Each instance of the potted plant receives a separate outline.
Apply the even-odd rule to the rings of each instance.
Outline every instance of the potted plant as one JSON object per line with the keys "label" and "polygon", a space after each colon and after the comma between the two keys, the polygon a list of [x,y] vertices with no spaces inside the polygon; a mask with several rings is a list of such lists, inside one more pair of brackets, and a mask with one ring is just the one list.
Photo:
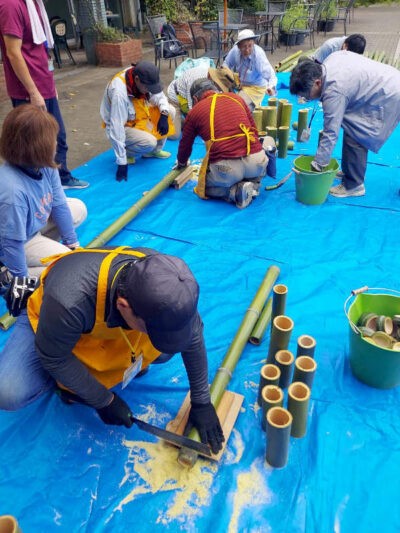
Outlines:
{"label": "potted plant", "polygon": [[320,20],[319,18],[317,30],[327,32],[333,30],[335,25],[335,20],[338,15],[338,9],[337,0],[327,0],[321,11]]}
{"label": "potted plant", "polygon": [[123,67],[139,61],[142,57],[142,41],[139,39],[134,39],[125,34],[117,28],[105,26],[105,24],[97,23],[92,26],[96,37],[96,43],[95,47],[97,60],[100,66],[115,67]]}
{"label": "potted plant", "polygon": [[282,18],[279,29],[279,38],[280,42],[288,46],[298,45],[303,43],[308,29],[308,17],[307,6],[301,4],[297,4],[290,7],[286,12]]}

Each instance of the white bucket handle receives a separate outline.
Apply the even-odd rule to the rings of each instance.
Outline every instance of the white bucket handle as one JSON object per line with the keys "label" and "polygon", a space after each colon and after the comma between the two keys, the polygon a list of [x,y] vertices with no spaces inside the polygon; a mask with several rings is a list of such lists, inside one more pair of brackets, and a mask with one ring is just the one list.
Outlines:
{"label": "white bucket handle", "polygon": [[372,287],[364,286],[357,289],[352,290],[351,293],[345,301],[344,304],[344,312],[348,320],[351,327],[356,334],[361,334],[359,329],[350,319],[348,312],[349,312],[350,302],[353,298],[359,294],[369,291],[383,291],[391,293],[400,296],[400,291],[393,289],[381,287]]}

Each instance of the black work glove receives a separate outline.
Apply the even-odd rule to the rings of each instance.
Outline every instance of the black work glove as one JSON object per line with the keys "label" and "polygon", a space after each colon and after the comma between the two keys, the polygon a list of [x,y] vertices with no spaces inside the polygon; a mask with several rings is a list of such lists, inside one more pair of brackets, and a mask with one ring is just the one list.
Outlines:
{"label": "black work glove", "polygon": [[209,444],[213,453],[216,454],[222,449],[222,444],[225,440],[219,420],[214,407],[211,403],[205,404],[192,403],[188,421],[198,430],[200,437],[202,443]]}
{"label": "black work glove", "polygon": [[126,164],[124,165],[118,165],[116,176],[116,180],[119,182],[124,180],[127,181],[128,177],[128,165]]}
{"label": "black work glove", "polygon": [[111,403],[103,408],[97,409],[97,411],[100,417],[105,424],[114,425],[123,425],[128,428],[129,428],[133,425],[133,421],[131,417],[132,413],[129,407],[118,395],[114,393],[114,397]]}
{"label": "black work glove", "polygon": [[159,134],[163,136],[167,134],[169,129],[168,119],[168,115],[162,114],[161,114],[157,124],[157,130],[159,133]]}
{"label": "black work glove", "polygon": [[12,275],[8,269],[4,264],[0,262],[0,295],[4,295],[10,287],[13,280],[13,276]]}
{"label": "black work glove", "polygon": [[37,287],[38,282],[38,278],[34,276],[14,276],[9,287],[5,292],[4,297],[9,314],[14,317],[18,317],[22,311],[26,308],[28,299]]}
{"label": "black work glove", "polygon": [[177,160],[172,168],[172,170],[180,170],[186,168],[187,168],[189,162],[184,163],[186,164],[181,164]]}

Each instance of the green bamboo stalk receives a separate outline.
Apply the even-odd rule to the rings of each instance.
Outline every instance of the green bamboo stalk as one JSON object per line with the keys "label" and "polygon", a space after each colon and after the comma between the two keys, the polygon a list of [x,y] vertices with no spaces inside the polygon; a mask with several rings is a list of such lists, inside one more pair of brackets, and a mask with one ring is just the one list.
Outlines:
{"label": "green bamboo stalk", "polygon": [[262,311],[260,316],[255,325],[250,335],[249,340],[250,343],[256,345],[260,345],[263,337],[267,328],[267,327],[271,320],[272,302],[272,298],[269,298],[266,303]]}
{"label": "green bamboo stalk", "polygon": [[269,126],[266,131],[267,131],[267,134],[272,137],[276,142],[277,138],[277,128],[272,126]]}
{"label": "green bamboo stalk", "polygon": [[288,350],[278,350],[275,355],[275,362],[276,366],[280,369],[280,376],[278,385],[283,389],[287,388],[290,383],[294,365],[295,359],[293,354]]}
{"label": "green bamboo stalk", "polygon": [[[154,199],[165,189],[183,172],[187,170],[186,168],[178,170],[173,170],[166,174],[161,181],[146,193],[144,197],[134,204],[122,215],[87,245],[86,248],[92,248],[101,247],[110,240],[125,226],[132,220]],[[14,324],[15,318],[6,313],[0,317],[0,329],[7,330]]]}
{"label": "green bamboo stalk", "polygon": [[253,112],[253,117],[258,131],[264,130],[263,129],[263,113],[262,109],[255,109]]}
{"label": "green bamboo stalk", "polygon": [[298,119],[297,138],[297,142],[301,142],[301,135],[303,131],[303,130],[307,128],[308,114],[308,109],[300,109],[298,113]]}
{"label": "green bamboo stalk", "polygon": [[287,155],[288,144],[290,129],[288,126],[280,126],[277,132],[278,140],[278,158],[285,158]]}
{"label": "green bamboo stalk", "polygon": [[287,349],[294,326],[294,322],[291,318],[287,316],[279,315],[274,318],[272,324],[272,328],[267,359],[267,363],[273,363],[275,359],[275,355],[278,350],[285,350]]}
{"label": "green bamboo stalk", "polygon": [[308,356],[301,356],[296,358],[293,379],[294,382],[303,382],[311,389],[317,367],[317,364],[315,360]]}
{"label": "green bamboo stalk", "polygon": [[278,284],[273,287],[272,307],[272,311],[271,320],[273,320],[276,316],[285,314],[287,296],[288,292],[288,287],[283,284]]}
{"label": "green bamboo stalk", "polygon": [[288,103],[288,100],[286,99],[279,99],[278,103],[277,120],[277,127],[279,128],[281,125],[281,121],[282,109],[284,104]]}
{"label": "green bamboo stalk", "polygon": [[293,420],[291,413],[283,407],[272,407],[267,413],[266,438],[267,436],[266,451],[266,460],[269,465],[276,468],[280,468],[286,465],[288,457],[291,429]]}
{"label": "green bamboo stalk", "polygon": [[277,110],[276,106],[265,106],[267,107],[263,107],[263,130],[267,130],[269,126],[276,127],[277,125]]}
{"label": "green bamboo stalk", "polygon": [[290,103],[284,103],[282,107],[281,115],[280,126],[283,127],[285,126],[290,127],[291,118],[292,114],[292,104]]}
{"label": "green bamboo stalk", "polygon": [[291,430],[291,436],[298,438],[303,437],[306,433],[307,425],[308,409],[310,398],[310,388],[305,384],[301,382],[294,382],[289,386],[288,393],[288,411],[293,415],[293,420]]}
{"label": "green bamboo stalk", "polygon": [[268,100],[268,106],[273,106],[277,107],[278,103],[278,98],[274,97],[270,97]]}
{"label": "green bamboo stalk", "polygon": [[278,386],[274,385],[266,385],[262,390],[261,398],[262,416],[261,426],[264,431],[266,430],[266,416],[270,408],[278,406],[281,407],[283,404],[283,399],[284,397],[282,389]]}
{"label": "green bamboo stalk", "polygon": [[257,401],[260,406],[262,402],[262,392],[263,388],[267,385],[278,385],[280,378],[281,374],[280,370],[277,365],[273,364],[265,364],[261,369],[260,374]]}
{"label": "green bamboo stalk", "polygon": [[[225,356],[213,380],[210,390],[212,404],[217,408],[231,378],[238,361],[264,305],[281,270],[276,266],[272,264],[268,269],[250,305],[245,314],[234,338],[231,343]],[[193,466],[197,460],[198,455],[195,451],[185,448],[181,448],[178,458],[178,462],[185,466]],[[199,433],[193,428],[189,433],[189,438],[200,441]]]}
{"label": "green bamboo stalk", "polygon": [[280,62],[275,65],[275,71],[280,72],[281,72],[284,66],[292,63],[303,53],[301,49],[300,51],[294,53],[281,60]]}
{"label": "green bamboo stalk", "polygon": [[302,335],[298,338],[297,343],[297,350],[296,357],[298,357],[302,355],[307,355],[311,357],[315,357],[314,356],[316,345],[316,341],[312,336],[308,335]]}

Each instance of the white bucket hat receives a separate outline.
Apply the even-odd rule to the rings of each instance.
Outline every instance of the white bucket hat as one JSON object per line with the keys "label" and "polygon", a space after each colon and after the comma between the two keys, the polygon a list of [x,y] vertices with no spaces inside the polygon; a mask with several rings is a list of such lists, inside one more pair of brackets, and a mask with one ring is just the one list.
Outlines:
{"label": "white bucket hat", "polygon": [[253,30],[249,29],[243,29],[245,30],[241,30],[238,34],[238,38],[236,42],[235,43],[236,45],[242,41],[244,40],[253,39],[255,40],[256,39],[260,36],[259,35],[254,34]]}

